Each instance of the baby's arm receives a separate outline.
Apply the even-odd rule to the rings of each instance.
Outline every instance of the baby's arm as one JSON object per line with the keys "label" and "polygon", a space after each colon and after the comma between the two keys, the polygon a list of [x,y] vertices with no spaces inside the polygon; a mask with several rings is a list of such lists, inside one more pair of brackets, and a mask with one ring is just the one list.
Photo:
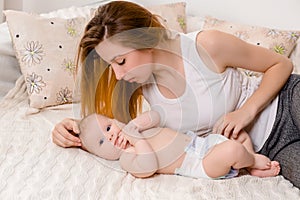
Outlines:
{"label": "baby's arm", "polygon": [[[134,119],[132,120],[126,125],[122,129],[128,128],[126,129],[133,128],[137,128],[137,130],[141,132],[148,129],[153,128],[159,125],[160,123],[160,116],[158,112],[154,111],[147,111],[138,116]],[[124,149],[127,145],[127,141],[126,137],[123,136],[122,131],[119,135],[119,137],[117,143],[118,147]],[[130,134],[130,133],[131,132],[127,133]],[[139,135],[138,137],[140,137]]]}
{"label": "baby's arm", "polygon": [[160,123],[160,116],[158,112],[154,111],[147,111],[138,116],[134,119],[129,122],[128,125],[133,125],[139,128],[137,129],[140,131],[146,130],[150,128],[157,127]]}
{"label": "baby's arm", "polygon": [[155,151],[153,150],[151,146],[148,142],[139,131],[137,127],[132,126],[130,127],[125,127],[123,130],[124,135],[131,145],[133,146],[132,151],[124,151],[121,156],[120,159],[120,163],[122,168],[133,175],[133,176],[143,178],[151,176],[158,170],[158,163]]}

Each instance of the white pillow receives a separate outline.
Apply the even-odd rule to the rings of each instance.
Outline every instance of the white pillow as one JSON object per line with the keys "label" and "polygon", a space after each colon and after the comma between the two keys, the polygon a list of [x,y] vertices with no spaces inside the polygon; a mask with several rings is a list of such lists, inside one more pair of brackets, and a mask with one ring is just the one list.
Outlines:
{"label": "white pillow", "polygon": [[20,68],[16,58],[14,50],[12,46],[12,42],[10,37],[9,32],[7,25],[7,23],[4,23],[0,24],[0,33],[1,37],[0,42],[0,91],[0,100],[6,95],[8,91],[14,87],[15,82],[17,79],[21,74]]}

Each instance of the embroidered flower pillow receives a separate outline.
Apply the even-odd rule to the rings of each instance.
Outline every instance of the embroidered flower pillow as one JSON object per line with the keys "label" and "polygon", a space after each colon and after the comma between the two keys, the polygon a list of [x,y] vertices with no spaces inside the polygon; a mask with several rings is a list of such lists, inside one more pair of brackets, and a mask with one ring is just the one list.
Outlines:
{"label": "embroidered flower pillow", "polygon": [[[177,2],[173,3],[169,3],[158,5],[148,6],[144,8],[148,9],[152,14],[158,15],[160,21],[163,25],[169,29],[175,30],[176,31],[185,33],[187,32],[186,19],[186,3],[184,2]],[[98,8],[92,8],[91,11],[91,16],[94,16],[97,9]]]}
{"label": "embroidered flower pillow", "polygon": [[87,22],[85,18],[75,18],[71,19],[53,18],[47,19],[34,14],[17,11],[7,10],[5,12],[6,18],[16,55],[20,65],[27,87],[27,91],[29,95],[30,107],[36,108],[40,108],[62,104],[71,103],[73,99],[73,94],[75,79],[74,80],[75,58],[77,54],[78,44],[84,30],[85,25]]}
{"label": "embroidered flower pillow", "polygon": [[289,56],[295,45],[297,40],[300,36],[300,31],[293,31],[274,29],[263,27],[246,25],[228,22],[229,21],[221,20],[207,16],[204,23],[203,30],[214,29],[226,32],[234,35],[247,42],[267,48],[286,56]]}
{"label": "embroidered flower pillow", "polygon": [[162,23],[168,28],[181,32],[186,33],[187,28],[186,25],[186,3],[184,2],[178,2],[174,3],[171,3],[153,6],[151,6],[145,7],[152,13],[160,16],[162,20]]}
{"label": "embroidered flower pillow", "polygon": [[[221,20],[208,16],[206,16],[204,25],[202,30],[214,29],[229,33],[234,35],[245,41],[255,45],[258,45],[264,47],[288,57],[292,51],[296,44],[297,40],[300,36],[300,31],[293,31],[274,29],[269,28],[265,27],[253,26],[228,22],[229,21]],[[254,72],[248,70],[241,70],[248,76],[257,76],[261,74]]]}

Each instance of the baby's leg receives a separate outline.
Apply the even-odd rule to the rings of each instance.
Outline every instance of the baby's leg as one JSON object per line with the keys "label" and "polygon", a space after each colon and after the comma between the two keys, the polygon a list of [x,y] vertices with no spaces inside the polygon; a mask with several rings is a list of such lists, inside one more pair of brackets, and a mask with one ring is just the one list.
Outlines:
{"label": "baby's leg", "polygon": [[278,174],[280,170],[279,163],[275,161],[270,162],[270,159],[265,156],[258,154],[254,154],[250,152],[240,143],[236,141],[232,140],[228,140],[213,147],[209,152],[203,159],[203,167],[206,173],[210,177],[215,178],[226,175],[230,171],[231,167],[235,169],[248,168],[250,172],[250,174],[261,177],[274,176]]}
{"label": "baby's leg", "polygon": [[246,131],[243,130],[239,133],[238,138],[232,140],[236,140],[244,145],[247,150],[254,155],[254,157],[255,161],[253,166],[247,168],[247,169],[251,175],[262,177],[266,177],[273,176],[277,175],[279,173],[280,169],[279,163],[276,161],[272,161],[267,157],[261,154],[259,154],[255,153],[252,142],[250,137]]}
{"label": "baby's leg", "polygon": [[253,166],[253,165],[255,161],[254,156],[253,154],[248,152],[246,148],[240,143],[236,141],[232,140],[228,140],[226,141],[221,143],[214,146],[207,154],[203,159],[203,167],[207,175],[212,178],[215,178],[226,175],[230,170],[232,166],[235,169],[239,169],[251,166]]}
{"label": "baby's leg", "polygon": [[253,154],[255,153],[251,139],[247,132],[243,130],[241,130],[240,133],[239,133],[237,138],[234,138],[230,137],[231,140],[235,140],[239,142],[245,146],[245,147],[248,151],[249,152],[253,153]]}

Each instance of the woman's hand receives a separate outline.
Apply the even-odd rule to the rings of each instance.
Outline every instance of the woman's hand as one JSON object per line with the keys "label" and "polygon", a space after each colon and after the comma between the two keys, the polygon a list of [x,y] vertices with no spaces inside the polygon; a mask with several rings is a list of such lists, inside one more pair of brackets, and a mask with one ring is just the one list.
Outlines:
{"label": "woman's hand", "polygon": [[240,109],[233,112],[226,114],[217,121],[213,128],[213,133],[221,134],[228,138],[232,137],[236,139],[238,136],[238,135],[242,129],[251,123],[254,118],[250,113],[245,111],[241,109]]}
{"label": "woman's hand", "polygon": [[81,142],[79,138],[80,137],[75,136],[78,135],[80,132],[77,121],[74,119],[67,118],[63,120],[55,126],[52,132],[52,141],[57,145],[63,147],[79,147],[81,146]]}

